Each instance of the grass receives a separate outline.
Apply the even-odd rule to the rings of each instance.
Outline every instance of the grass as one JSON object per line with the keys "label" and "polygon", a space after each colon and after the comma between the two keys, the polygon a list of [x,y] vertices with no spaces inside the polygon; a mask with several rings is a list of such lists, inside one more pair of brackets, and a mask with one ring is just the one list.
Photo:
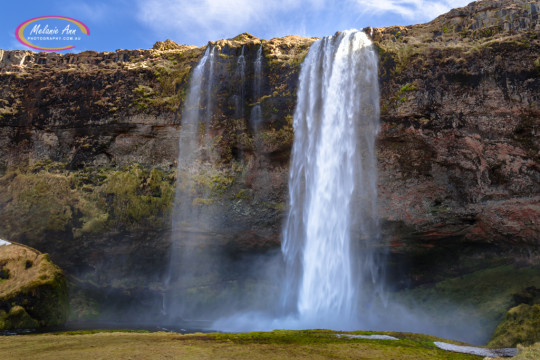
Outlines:
{"label": "grass", "polygon": [[518,345],[518,355],[512,358],[514,360],[529,360],[540,359],[540,342],[528,347],[523,347]]}
{"label": "grass", "polygon": [[309,359],[481,359],[476,356],[447,352],[436,348],[433,343],[437,338],[424,335],[400,333],[387,333],[402,339],[398,341],[384,340],[369,340],[336,338],[336,332],[327,330],[278,330],[273,332],[192,334],[184,335],[173,333],[141,333],[113,332],[89,334],[85,333],[73,335],[69,333],[13,336],[0,338],[0,352],[4,360],[19,359],[162,359],[279,359],[285,358]]}

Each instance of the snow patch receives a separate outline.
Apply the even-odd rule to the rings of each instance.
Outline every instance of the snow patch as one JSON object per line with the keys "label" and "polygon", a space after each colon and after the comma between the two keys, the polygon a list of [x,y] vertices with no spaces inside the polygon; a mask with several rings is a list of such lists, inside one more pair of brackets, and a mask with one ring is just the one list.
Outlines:
{"label": "snow patch", "polygon": [[517,355],[517,348],[509,348],[491,349],[483,348],[468,346],[460,346],[452,344],[441,342],[433,342],[438,348],[449,351],[468,354],[481,356],[488,357],[512,357]]}
{"label": "snow patch", "polygon": [[0,246],[5,245],[10,245],[11,243],[7,241],[0,239]]}
{"label": "snow patch", "polygon": [[385,335],[359,335],[341,334],[337,334],[338,339],[339,338],[343,338],[364,339],[386,340],[398,340],[400,339],[391,336]]}

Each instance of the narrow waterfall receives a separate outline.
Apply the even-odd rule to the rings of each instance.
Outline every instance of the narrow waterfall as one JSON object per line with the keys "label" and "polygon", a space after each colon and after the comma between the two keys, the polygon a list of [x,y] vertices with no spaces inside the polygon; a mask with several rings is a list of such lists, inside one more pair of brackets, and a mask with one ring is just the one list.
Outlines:
{"label": "narrow waterfall", "polygon": [[215,48],[209,45],[200,61],[192,72],[188,94],[182,112],[179,142],[178,169],[176,196],[172,219],[172,239],[169,269],[165,282],[167,289],[164,296],[163,311],[171,320],[183,316],[185,305],[182,301],[182,291],[191,281],[190,276],[196,269],[193,260],[196,228],[201,226],[203,221],[200,209],[192,205],[195,190],[192,177],[197,175],[197,167],[201,157],[199,142],[201,119],[207,126],[211,118],[213,109],[213,95]]}
{"label": "narrow waterfall", "polygon": [[236,76],[239,81],[239,88],[237,92],[236,99],[236,118],[243,118],[244,116],[245,89],[246,64],[244,53],[245,49],[245,44],[241,49],[241,55],[238,57],[236,71]]}
{"label": "narrow waterfall", "polygon": [[256,130],[260,124],[262,120],[262,114],[260,102],[260,98],[262,94],[262,42],[257,52],[255,61],[254,62],[254,70],[253,93],[253,98],[256,102],[251,111],[250,118],[250,122],[252,127]]}
{"label": "narrow waterfall", "polygon": [[360,31],[347,31],[319,40],[312,45],[301,69],[294,123],[295,133],[289,177],[289,210],[283,234],[282,251],[286,266],[286,275],[282,298],[282,309],[296,313],[299,321],[307,326],[342,328],[359,324],[361,316],[379,291],[382,283],[375,247],[379,237],[377,214],[377,176],[375,150],[375,139],[379,126],[379,96],[377,66],[377,56],[368,37]]}
{"label": "narrow waterfall", "polygon": [[[206,99],[202,99],[206,101],[204,120],[207,127],[210,123],[214,108],[214,95],[215,78],[214,73],[216,52],[216,48],[209,45],[208,48],[210,48],[208,55],[209,60],[207,66],[205,67],[206,75]],[[206,51],[204,55],[206,57]],[[203,60],[201,58],[201,63]]]}

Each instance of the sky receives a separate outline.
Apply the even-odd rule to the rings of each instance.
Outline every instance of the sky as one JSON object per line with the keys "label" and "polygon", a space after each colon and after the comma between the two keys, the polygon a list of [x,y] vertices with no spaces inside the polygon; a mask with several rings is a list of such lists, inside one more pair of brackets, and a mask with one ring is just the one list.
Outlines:
{"label": "sky", "polygon": [[[333,34],[337,31],[354,28],[361,29],[368,26],[377,27],[396,25],[407,25],[427,22],[451,9],[467,5],[471,0],[273,0],[53,0],[21,0],[3,2],[0,17],[0,50],[32,50],[18,41],[14,33],[19,25],[33,18],[45,16],[62,16],[75,19],[85,24],[91,30],[89,35],[79,34],[79,40],[58,40],[64,45],[71,45],[76,47],[62,52],[78,52],[86,50],[111,51],[118,49],[128,49],[151,48],[156,41],[170,39],[178,43],[201,46],[210,41],[233,37],[245,31],[266,40],[287,35],[297,35],[309,37],[319,37]],[[25,36],[29,36],[32,26],[41,23],[43,29],[48,20],[41,20],[26,27]],[[49,27],[57,26],[62,30],[66,24],[73,25],[61,20],[52,21]],[[32,43],[41,47],[51,47],[51,42],[37,40]]]}

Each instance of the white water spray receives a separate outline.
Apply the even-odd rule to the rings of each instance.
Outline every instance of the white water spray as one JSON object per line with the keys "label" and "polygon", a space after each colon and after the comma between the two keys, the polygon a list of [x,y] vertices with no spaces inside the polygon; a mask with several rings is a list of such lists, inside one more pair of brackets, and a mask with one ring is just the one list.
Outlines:
{"label": "white water spray", "polygon": [[382,306],[374,311],[381,297],[384,284],[381,274],[383,267],[378,256],[379,230],[377,211],[377,172],[375,152],[375,140],[379,127],[379,98],[377,56],[369,39],[363,32],[346,31],[317,41],[312,45],[301,69],[294,121],[294,140],[289,178],[289,209],[283,233],[282,253],[286,267],[281,299],[277,315],[254,313],[239,314],[215,323],[216,328],[230,331],[314,328],[353,329],[376,327]]}
{"label": "white water spray", "polygon": [[181,174],[189,176],[196,173],[197,164],[202,156],[199,147],[200,124],[202,119],[208,125],[211,119],[213,108],[213,95],[215,48],[208,46],[204,54],[191,75],[189,91],[182,112],[181,127],[179,139],[178,172],[177,186],[172,219],[172,240],[169,269],[165,282],[167,289],[164,296],[163,307],[163,312],[169,316],[171,320],[184,316],[186,305],[182,300],[182,291],[192,280],[189,275],[195,272],[192,260],[194,243],[196,242],[193,227],[202,225],[200,209],[191,205],[194,190],[192,179],[182,178]]}
{"label": "white water spray", "polygon": [[256,131],[262,120],[262,112],[260,103],[259,103],[262,91],[262,43],[257,52],[255,61],[254,62],[254,72],[253,95],[254,100],[258,102],[253,107],[251,111],[250,120],[251,125]]}
{"label": "white water spray", "polygon": [[244,118],[244,113],[245,91],[246,63],[244,54],[245,48],[244,44],[241,49],[241,55],[238,57],[236,71],[236,76],[239,81],[239,88],[237,92],[236,99],[236,118]]}

